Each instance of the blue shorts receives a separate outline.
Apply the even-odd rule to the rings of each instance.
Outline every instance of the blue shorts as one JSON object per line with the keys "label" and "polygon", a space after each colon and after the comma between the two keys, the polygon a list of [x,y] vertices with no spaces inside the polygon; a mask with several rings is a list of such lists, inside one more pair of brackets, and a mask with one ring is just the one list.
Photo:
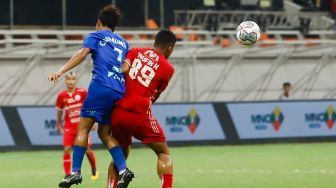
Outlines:
{"label": "blue shorts", "polygon": [[82,117],[95,119],[96,123],[97,121],[99,125],[110,125],[110,119],[112,110],[116,101],[120,100],[123,96],[123,93],[121,93],[108,87],[104,86],[99,83],[95,81],[92,81],[89,87],[87,96],[82,107],[80,116]]}

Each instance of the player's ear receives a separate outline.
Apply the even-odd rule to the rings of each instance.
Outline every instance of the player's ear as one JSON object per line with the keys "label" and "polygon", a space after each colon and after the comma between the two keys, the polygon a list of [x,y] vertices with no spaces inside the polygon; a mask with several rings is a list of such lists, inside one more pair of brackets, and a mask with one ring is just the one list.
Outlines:
{"label": "player's ear", "polygon": [[98,18],[97,20],[96,25],[96,30],[100,30],[98,29],[101,28],[101,22]]}
{"label": "player's ear", "polygon": [[169,57],[173,51],[174,49],[174,45],[169,45],[166,52],[166,58],[170,58]]}

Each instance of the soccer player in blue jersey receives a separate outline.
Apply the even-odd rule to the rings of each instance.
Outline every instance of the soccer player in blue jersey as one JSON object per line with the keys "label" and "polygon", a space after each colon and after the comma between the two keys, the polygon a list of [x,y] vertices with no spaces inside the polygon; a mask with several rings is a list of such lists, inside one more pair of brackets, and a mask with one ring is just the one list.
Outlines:
{"label": "soccer player in blue jersey", "polygon": [[98,133],[100,138],[108,149],[115,163],[119,173],[119,177],[118,188],[127,187],[134,176],[133,172],[127,168],[124,156],[122,150],[117,141],[110,135],[110,115],[115,102],[123,97],[125,90],[125,81],[121,67],[129,48],[127,41],[120,36],[114,33],[115,27],[121,15],[121,11],[112,5],[104,7],[99,13],[96,27],[97,31],[89,34],[84,40],[82,48],[60,69],[56,72],[49,75],[48,79],[53,82],[57,82],[62,75],[82,62],[90,52],[93,61],[92,80],[88,89],[88,94],[81,111],[79,124],[76,138],[73,150],[73,158],[72,173],[64,178],[58,185],[62,188],[67,188],[74,184],[82,183],[81,168],[88,142],[88,136],[91,129],[95,122],[98,122]]}

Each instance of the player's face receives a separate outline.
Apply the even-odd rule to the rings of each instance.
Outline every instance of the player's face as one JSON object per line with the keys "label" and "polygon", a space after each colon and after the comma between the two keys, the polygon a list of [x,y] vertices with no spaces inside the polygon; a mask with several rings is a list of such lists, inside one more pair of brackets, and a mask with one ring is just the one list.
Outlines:
{"label": "player's face", "polygon": [[285,86],[284,88],[284,92],[287,93],[289,93],[291,89],[291,86]]}
{"label": "player's face", "polygon": [[76,87],[77,81],[76,77],[74,76],[67,76],[67,78],[65,80],[66,85],[68,89],[72,89]]}

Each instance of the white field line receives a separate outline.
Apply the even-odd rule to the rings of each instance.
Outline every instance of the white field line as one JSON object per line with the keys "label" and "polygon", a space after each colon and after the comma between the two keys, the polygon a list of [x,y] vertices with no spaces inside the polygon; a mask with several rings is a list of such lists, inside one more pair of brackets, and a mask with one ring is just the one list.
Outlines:
{"label": "white field line", "polygon": [[220,169],[208,170],[198,169],[196,170],[190,170],[174,171],[177,173],[201,173],[199,174],[206,173],[213,173],[217,174],[226,173],[244,173],[263,174],[272,174],[283,173],[302,174],[336,174],[336,169],[295,169],[286,171],[286,170],[277,171],[277,170],[254,169]]}

